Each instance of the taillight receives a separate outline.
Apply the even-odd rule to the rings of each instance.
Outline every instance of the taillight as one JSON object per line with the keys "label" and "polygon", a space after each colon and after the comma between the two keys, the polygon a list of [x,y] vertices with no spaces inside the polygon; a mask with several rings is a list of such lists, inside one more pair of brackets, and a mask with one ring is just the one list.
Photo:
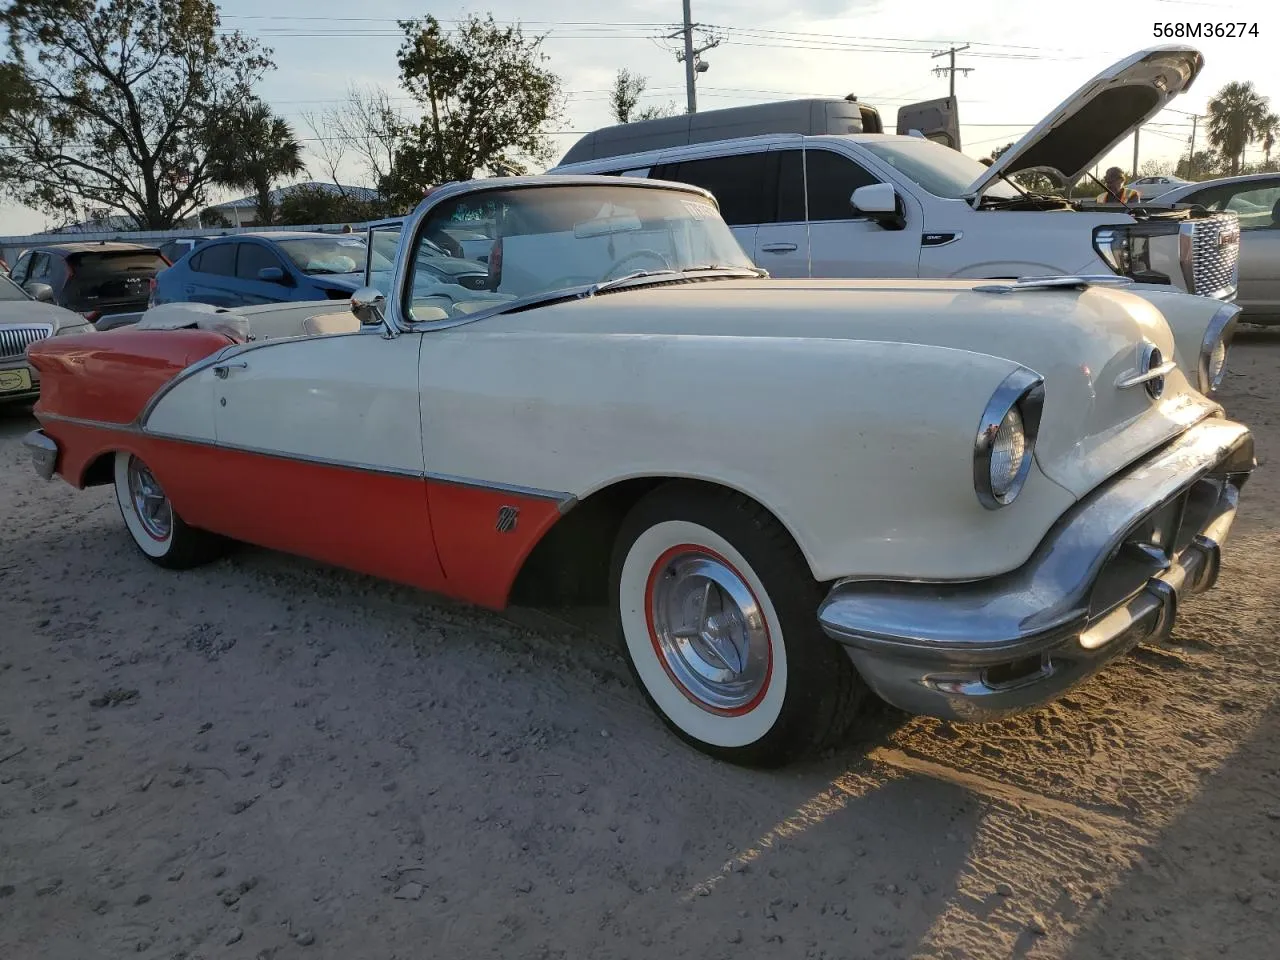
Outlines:
{"label": "taillight", "polygon": [[102,315],[100,311],[93,310],[95,311],[89,311],[82,314],[85,320],[91,323],[96,322]]}

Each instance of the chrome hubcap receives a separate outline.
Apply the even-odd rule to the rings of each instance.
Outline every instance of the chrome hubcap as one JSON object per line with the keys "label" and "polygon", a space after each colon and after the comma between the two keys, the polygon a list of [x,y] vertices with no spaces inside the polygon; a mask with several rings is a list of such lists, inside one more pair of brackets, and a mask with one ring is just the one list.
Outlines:
{"label": "chrome hubcap", "polygon": [[713,711],[736,711],[752,705],[767,686],[771,668],[770,640],[764,617],[748,585],[732,567],[716,557],[690,550],[665,556],[651,574],[650,621],[657,651],[669,672],[695,703]]}
{"label": "chrome hubcap", "polygon": [[157,540],[167,540],[172,528],[172,508],[162,489],[146,465],[135,457],[131,457],[128,469],[128,479],[130,495],[135,513],[148,535]]}

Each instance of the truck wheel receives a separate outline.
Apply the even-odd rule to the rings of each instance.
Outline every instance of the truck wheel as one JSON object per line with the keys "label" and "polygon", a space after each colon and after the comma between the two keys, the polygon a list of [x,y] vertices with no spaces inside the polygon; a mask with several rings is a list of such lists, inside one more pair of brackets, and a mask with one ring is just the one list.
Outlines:
{"label": "truck wheel", "polygon": [[226,542],[220,537],[188,526],[177,513],[147,465],[140,458],[122,451],[115,454],[114,483],[117,501],[126,526],[136,545],[145,556],[160,566],[171,569],[187,569],[213,560],[223,552]]}
{"label": "truck wheel", "polygon": [[819,627],[816,615],[823,593],[787,530],[761,506],[737,493],[678,481],[663,485],[644,497],[625,518],[615,544],[611,568],[611,587],[619,630],[630,668],[650,705],[677,735],[706,754],[745,766],[775,767],[837,742],[848,731],[867,690],[846,654]]}

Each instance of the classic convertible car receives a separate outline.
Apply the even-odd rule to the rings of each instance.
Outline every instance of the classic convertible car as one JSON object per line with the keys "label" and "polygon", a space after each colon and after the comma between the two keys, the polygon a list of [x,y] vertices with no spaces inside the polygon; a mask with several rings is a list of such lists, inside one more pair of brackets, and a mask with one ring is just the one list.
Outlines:
{"label": "classic convertible car", "polygon": [[[1011,282],[769,279],[752,265],[701,188],[598,176],[476,180],[435,190],[405,224],[387,293],[366,287],[351,299],[357,324],[318,323],[291,336],[254,340],[255,317],[209,312],[173,329],[135,329],[44,340],[28,350],[42,377],[38,430],[27,439],[39,472],[79,486],[113,484],[129,536],[159,566],[183,569],[211,560],[237,539],[314,558],[498,609],[509,603],[609,602],[640,690],[675,733],[708,753],[744,764],[778,764],[845,735],[868,688],[904,710],[963,720],[993,718],[1046,703],[1140,641],[1162,639],[1173,627],[1180,599],[1213,585],[1240,491],[1254,466],[1251,433],[1206,395],[1220,378],[1237,308],[1221,303],[1188,359],[1152,298],[1177,311],[1198,297],[1134,292],[1124,281],[1064,278]],[[419,246],[448,227],[490,238],[486,288],[471,301],[436,295],[416,276]]]}

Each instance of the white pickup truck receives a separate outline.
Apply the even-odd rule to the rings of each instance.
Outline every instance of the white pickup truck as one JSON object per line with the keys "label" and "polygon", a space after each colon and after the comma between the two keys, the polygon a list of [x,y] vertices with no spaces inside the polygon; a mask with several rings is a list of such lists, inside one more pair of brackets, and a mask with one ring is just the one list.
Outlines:
{"label": "white pickup truck", "polygon": [[[782,125],[763,135],[709,141],[698,130],[715,129],[708,110],[698,126],[672,118],[628,125],[625,137],[615,128],[587,135],[550,174],[607,174],[688,182],[711,190],[740,243],[758,265],[779,277],[1016,278],[1051,275],[1111,274],[1228,302],[1236,297],[1240,229],[1235,214],[1101,205],[1028,191],[1015,183],[1014,176],[1042,171],[1065,183],[1075,183],[1117,145],[1192,85],[1204,65],[1203,54],[1186,45],[1170,45],[1137,52],[1100,73],[1069,97],[989,167],[931,138],[955,119],[944,115],[919,122],[921,136],[863,133],[808,135]],[[760,116],[781,117],[777,105],[761,105]],[[917,126],[900,111],[898,130]],[[761,122],[735,127],[761,131]]]}

